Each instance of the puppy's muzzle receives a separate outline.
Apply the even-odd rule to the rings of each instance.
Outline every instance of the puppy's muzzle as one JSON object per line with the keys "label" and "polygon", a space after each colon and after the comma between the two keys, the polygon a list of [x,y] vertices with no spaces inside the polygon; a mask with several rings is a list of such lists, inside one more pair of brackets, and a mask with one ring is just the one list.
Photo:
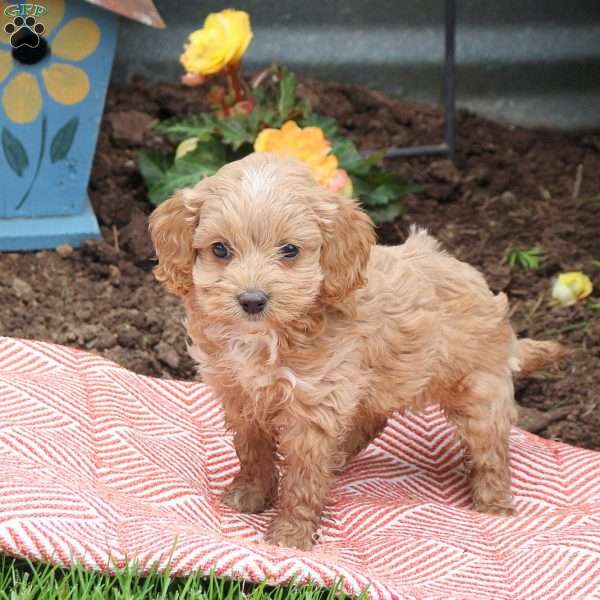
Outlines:
{"label": "puppy's muzzle", "polygon": [[238,301],[245,312],[249,314],[258,314],[264,311],[268,301],[267,295],[263,292],[259,290],[247,290],[238,295]]}

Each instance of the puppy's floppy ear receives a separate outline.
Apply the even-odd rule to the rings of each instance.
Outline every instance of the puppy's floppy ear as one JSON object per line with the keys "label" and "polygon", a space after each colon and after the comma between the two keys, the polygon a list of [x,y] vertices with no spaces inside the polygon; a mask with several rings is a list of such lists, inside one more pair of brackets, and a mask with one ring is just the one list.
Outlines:
{"label": "puppy's floppy ear", "polygon": [[194,261],[194,251],[192,245],[194,231],[197,224],[201,201],[197,191],[193,189],[181,189],[174,196],[163,203],[151,214],[149,221],[150,234],[154,245],[159,263],[154,270],[156,279],[161,283],[172,293],[184,298],[191,290],[193,285],[192,272]]}
{"label": "puppy's floppy ear", "polygon": [[321,299],[324,303],[332,305],[342,301],[352,291],[364,285],[364,274],[370,254],[371,247],[375,244],[374,226],[369,216],[360,208],[355,200],[341,194],[325,189],[315,207],[316,212],[320,220],[323,237],[323,243],[321,251],[321,266],[324,276],[321,288]]}

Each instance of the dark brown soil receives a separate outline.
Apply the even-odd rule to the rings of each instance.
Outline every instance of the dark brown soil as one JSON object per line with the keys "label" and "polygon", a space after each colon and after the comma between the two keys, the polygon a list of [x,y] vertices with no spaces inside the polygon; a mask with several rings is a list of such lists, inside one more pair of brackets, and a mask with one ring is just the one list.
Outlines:
{"label": "dark brown soil", "polygon": [[[493,290],[506,292],[510,297],[515,327],[520,335],[563,340],[575,350],[570,362],[559,371],[541,373],[517,383],[518,400],[524,408],[521,424],[541,435],[600,450],[600,312],[588,302],[567,308],[553,307],[548,296],[553,276],[564,270],[585,270],[600,291],[600,270],[592,261],[600,259],[600,133],[572,134],[529,130],[495,123],[462,111],[458,116],[458,152],[455,165],[438,157],[396,161],[388,166],[423,185],[423,191],[406,199],[406,215],[379,230],[382,243],[402,242],[411,222],[426,226],[456,255],[483,270]],[[81,250],[0,255],[0,333],[70,345],[98,352],[142,374],[186,379],[194,376],[193,364],[187,355],[179,303],[160,289],[150,274],[152,251],[146,231],[146,217],[151,209],[135,161],[137,149],[166,147],[167,143],[150,128],[155,119],[205,110],[204,90],[136,80],[124,87],[113,86],[109,92],[89,192],[102,228],[104,241],[85,244]],[[334,116],[363,150],[399,145],[438,143],[442,138],[442,116],[437,109],[394,100],[363,88],[331,83],[305,82],[302,89],[318,112]],[[528,247],[542,245],[547,256],[540,269],[528,272],[508,268],[505,255],[512,246]]]}

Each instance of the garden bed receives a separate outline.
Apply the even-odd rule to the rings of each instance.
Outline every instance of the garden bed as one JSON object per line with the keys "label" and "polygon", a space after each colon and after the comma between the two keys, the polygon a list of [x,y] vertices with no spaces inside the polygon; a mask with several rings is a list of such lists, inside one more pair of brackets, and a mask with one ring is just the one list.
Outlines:
{"label": "garden bed", "polygon": [[[517,398],[525,408],[522,424],[541,435],[600,450],[600,329],[600,311],[589,302],[566,308],[552,306],[548,296],[553,276],[562,271],[582,270],[590,275],[600,296],[600,268],[593,262],[600,259],[600,134],[586,133],[574,135],[530,130],[497,124],[465,112],[458,113],[458,149],[456,165],[437,157],[395,161],[387,166],[423,185],[423,191],[405,198],[406,214],[379,229],[381,243],[400,243],[412,222],[428,227],[452,253],[482,269],[494,291],[505,291],[510,298],[514,323],[519,335],[562,340],[576,350],[570,361],[559,371],[538,374],[517,384]],[[204,90],[136,80],[125,86],[113,86],[109,91],[89,192],[102,228],[104,241],[87,243],[81,250],[0,255],[0,333],[53,342],[95,351],[137,372],[155,376],[187,379],[194,377],[194,367],[186,352],[179,302],[165,293],[152,278],[152,250],[146,230],[146,217],[151,209],[135,162],[138,149],[162,149],[169,144],[150,127],[156,119],[206,110]],[[438,143],[444,136],[441,111],[390,98],[363,88],[332,83],[303,82],[302,93],[310,98],[315,111],[338,118],[341,128],[364,150],[403,145]],[[543,246],[545,259],[539,269],[526,272],[506,266],[506,254],[513,247]]]}

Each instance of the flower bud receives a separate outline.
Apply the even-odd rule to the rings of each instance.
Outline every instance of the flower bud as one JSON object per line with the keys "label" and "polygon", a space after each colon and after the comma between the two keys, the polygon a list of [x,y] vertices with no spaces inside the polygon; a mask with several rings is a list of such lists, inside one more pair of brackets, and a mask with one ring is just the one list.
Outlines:
{"label": "flower bud", "polygon": [[591,294],[593,287],[591,280],[587,275],[581,272],[567,272],[559,275],[554,282],[552,290],[552,296],[560,305],[567,306],[577,303],[576,302],[585,298]]}

